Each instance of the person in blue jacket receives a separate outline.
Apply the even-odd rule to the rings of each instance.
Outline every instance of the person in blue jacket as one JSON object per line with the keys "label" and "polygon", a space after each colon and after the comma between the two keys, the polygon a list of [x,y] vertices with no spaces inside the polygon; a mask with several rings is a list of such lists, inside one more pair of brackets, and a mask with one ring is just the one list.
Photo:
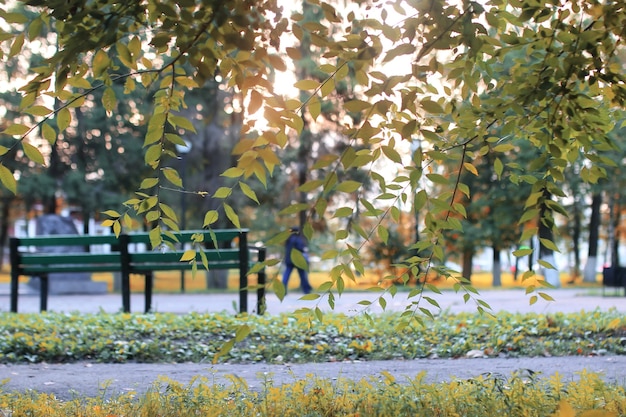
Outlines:
{"label": "person in blue jacket", "polygon": [[292,262],[291,255],[292,249],[298,250],[303,256],[307,262],[308,267],[308,252],[307,243],[304,237],[300,232],[298,227],[291,227],[291,233],[285,244],[285,268],[283,276],[283,284],[285,288],[285,291],[287,291],[289,279],[294,267],[298,270],[301,283],[301,287],[304,294],[309,294],[312,290],[308,277],[307,270],[295,266]]}

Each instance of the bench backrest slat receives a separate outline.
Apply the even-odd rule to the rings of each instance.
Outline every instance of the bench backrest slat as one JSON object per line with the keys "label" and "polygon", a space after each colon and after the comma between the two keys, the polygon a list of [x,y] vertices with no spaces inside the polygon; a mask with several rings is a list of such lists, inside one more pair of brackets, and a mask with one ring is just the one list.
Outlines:
{"label": "bench backrest slat", "polygon": [[119,242],[115,235],[50,235],[48,236],[17,238],[19,246],[36,246],[40,247],[55,246],[79,246],[98,245],[109,244],[113,245]]}
{"label": "bench backrest slat", "polygon": [[[176,232],[171,232],[177,240],[173,241],[168,235],[162,235],[165,241],[176,243],[187,243],[192,242],[195,235],[202,234],[204,243],[210,245],[213,243],[213,237],[217,243],[228,242],[247,233],[248,229],[236,230],[229,230],[218,230],[214,231],[204,230],[195,230]],[[129,243],[140,243],[149,244],[151,243],[149,233],[143,233],[132,233],[128,234]]]}

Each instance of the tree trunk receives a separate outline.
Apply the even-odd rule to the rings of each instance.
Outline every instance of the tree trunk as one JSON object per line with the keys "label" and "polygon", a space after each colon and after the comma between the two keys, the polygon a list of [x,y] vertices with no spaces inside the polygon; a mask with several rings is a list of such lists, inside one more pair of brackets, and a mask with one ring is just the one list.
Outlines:
{"label": "tree trunk", "polygon": [[581,267],[580,256],[580,246],[581,224],[581,212],[579,204],[578,196],[575,196],[575,199],[573,207],[573,212],[572,243],[572,249],[574,257],[574,264],[572,269],[570,273],[570,282],[572,283],[576,281],[580,276]]}
{"label": "tree trunk", "polygon": [[621,208],[620,209],[619,199],[616,197],[614,201],[614,207],[612,215],[613,228],[612,226],[613,234],[613,240],[611,249],[612,257],[612,266],[617,268],[620,264],[619,248],[620,244],[620,233],[619,228]]}
{"label": "tree trunk", "polygon": [[501,273],[502,267],[501,262],[500,249],[494,245],[492,246],[493,254],[493,262],[492,270],[493,278],[492,287],[502,287],[501,277]]}
{"label": "tree trunk", "polygon": [[515,263],[513,271],[513,281],[517,281],[518,277],[519,271],[520,258],[516,256],[515,259]]}
{"label": "tree trunk", "polygon": [[465,249],[463,253],[462,264],[462,276],[469,281],[471,281],[472,270],[472,266],[474,253],[474,249]]}
{"label": "tree trunk", "polygon": [[587,261],[585,265],[583,277],[583,282],[595,283],[597,279],[598,249],[600,218],[600,209],[602,201],[602,193],[594,193],[592,197],[590,222],[589,225],[588,253]]}
{"label": "tree trunk", "polygon": [[8,240],[9,216],[11,202],[15,199],[11,197],[7,197],[2,199],[2,204],[0,216],[0,268],[4,263],[4,256],[5,252],[6,244]]}
{"label": "tree trunk", "polygon": [[[556,288],[560,287],[560,278],[558,268],[557,270],[553,250],[543,244],[542,239],[554,242],[553,225],[553,220],[550,212],[545,203],[541,207],[540,211],[539,228],[538,234],[540,239],[539,258],[543,261],[554,267],[554,269],[552,268],[541,267],[545,281],[552,286]],[[546,200],[550,199],[550,195],[546,192]]]}

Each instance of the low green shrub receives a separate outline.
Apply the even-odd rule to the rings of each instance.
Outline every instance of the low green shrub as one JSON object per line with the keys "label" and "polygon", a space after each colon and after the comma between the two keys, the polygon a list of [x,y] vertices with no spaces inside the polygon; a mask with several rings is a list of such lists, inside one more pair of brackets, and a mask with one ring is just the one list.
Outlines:
{"label": "low green shrub", "polygon": [[626,389],[622,386],[608,385],[594,373],[582,373],[579,380],[565,383],[556,376],[549,379],[528,378],[517,374],[509,378],[487,377],[436,384],[425,383],[422,375],[408,381],[396,381],[389,375],[357,381],[343,379],[332,381],[312,377],[282,386],[274,386],[270,375],[261,389],[257,391],[250,390],[243,381],[233,377],[230,385],[218,385],[205,378],[199,378],[186,385],[167,379],[160,379],[144,396],[130,393],[117,397],[80,398],[63,402],[49,395],[34,392],[18,393],[3,393],[0,386],[0,417],[70,417],[173,416],[283,416],[436,416],[440,417],[453,416],[559,416],[563,417],[576,416],[601,417],[626,415]]}
{"label": "low green shrub", "polygon": [[283,361],[293,363],[359,360],[413,359],[431,356],[446,357],[461,357],[471,350],[479,350],[490,356],[533,356],[549,354],[553,356],[597,354],[626,354],[626,316],[616,311],[594,311],[571,314],[556,313],[548,315],[503,313],[493,316],[466,313],[454,315],[442,314],[434,319],[399,330],[396,325],[400,320],[400,314],[391,313],[367,317],[362,316],[350,317],[340,314],[325,314],[322,322],[298,315],[261,316],[235,316],[224,314],[96,314],[92,315],[48,313],[40,314],[22,314],[0,313],[0,361],[7,363],[44,362],[55,363],[88,360],[108,363],[133,361],[140,362],[211,362],[226,342],[233,339],[238,330],[245,326],[250,334],[219,360],[242,363]]}

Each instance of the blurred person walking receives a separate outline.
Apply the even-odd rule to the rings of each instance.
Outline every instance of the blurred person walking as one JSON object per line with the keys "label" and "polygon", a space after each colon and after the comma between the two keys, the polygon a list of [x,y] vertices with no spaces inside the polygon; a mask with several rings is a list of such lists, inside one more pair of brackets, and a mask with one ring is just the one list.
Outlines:
{"label": "blurred person walking", "polygon": [[[285,269],[283,275],[283,284],[287,293],[287,291],[289,280],[294,267],[298,270],[301,284],[301,288],[304,294],[309,294],[312,290],[311,286],[308,279],[308,275],[307,271],[309,263],[308,254],[308,249],[306,240],[298,227],[293,227],[290,229],[291,233],[285,244]],[[292,261],[292,255],[294,250],[300,252],[306,263],[307,269],[305,269],[295,265]]]}

